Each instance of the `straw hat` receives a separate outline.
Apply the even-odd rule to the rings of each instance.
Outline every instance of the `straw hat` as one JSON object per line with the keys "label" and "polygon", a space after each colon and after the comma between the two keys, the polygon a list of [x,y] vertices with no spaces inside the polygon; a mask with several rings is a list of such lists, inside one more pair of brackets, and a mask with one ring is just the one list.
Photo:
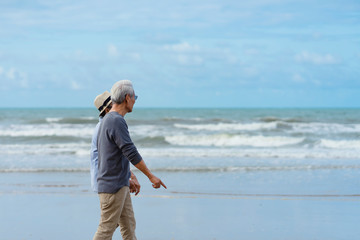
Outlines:
{"label": "straw hat", "polygon": [[111,96],[109,92],[107,91],[105,91],[105,92],[95,97],[94,104],[96,108],[100,111],[100,115],[99,113],[100,116],[107,107],[108,107],[111,102]]}

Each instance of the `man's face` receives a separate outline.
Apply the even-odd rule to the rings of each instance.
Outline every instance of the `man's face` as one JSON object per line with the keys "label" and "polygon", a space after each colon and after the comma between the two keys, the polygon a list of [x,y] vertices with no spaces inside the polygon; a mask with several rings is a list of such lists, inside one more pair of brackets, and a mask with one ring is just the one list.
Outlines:
{"label": "man's face", "polygon": [[130,97],[129,95],[128,108],[129,112],[132,112],[133,107],[135,103],[137,96],[135,94],[134,92],[133,96]]}

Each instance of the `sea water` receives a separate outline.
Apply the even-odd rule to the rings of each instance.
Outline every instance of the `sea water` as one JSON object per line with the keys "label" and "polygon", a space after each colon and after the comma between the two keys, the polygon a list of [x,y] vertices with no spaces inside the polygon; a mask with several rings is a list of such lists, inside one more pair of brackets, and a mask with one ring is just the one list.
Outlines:
{"label": "sea water", "polygon": [[[360,183],[358,179],[360,167],[360,109],[139,109],[135,107],[133,112],[126,115],[130,135],[149,168],[166,183],[168,189],[154,190],[145,176],[132,167],[142,186],[139,196],[132,198],[138,223],[137,234],[142,239],[288,239],[296,240],[321,239],[351,240],[357,239],[360,233],[357,227],[359,215]],[[5,239],[91,239],[97,227],[99,215],[97,195],[90,191],[90,146],[92,133],[98,121],[98,111],[90,109],[0,109],[0,200],[3,207],[0,216],[0,235]]]}
{"label": "sea water", "polygon": [[[130,134],[141,155],[155,170],[162,171],[247,171],[270,170],[307,170],[313,168],[357,168],[360,150],[360,109],[138,109],[134,108],[134,112],[126,115]],[[0,151],[2,155],[0,166],[0,172],[57,171],[87,171],[89,167],[89,157],[91,138],[98,119],[98,111],[91,109],[0,109]]]}

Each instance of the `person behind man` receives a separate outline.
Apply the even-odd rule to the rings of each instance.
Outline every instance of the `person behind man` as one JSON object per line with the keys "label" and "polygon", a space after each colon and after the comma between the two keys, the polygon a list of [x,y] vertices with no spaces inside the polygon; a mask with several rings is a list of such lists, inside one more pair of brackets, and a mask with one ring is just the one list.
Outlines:
{"label": "person behind man", "polygon": [[[100,111],[99,117],[99,121],[96,126],[93,133],[92,137],[91,148],[90,158],[91,162],[90,168],[91,182],[91,186],[94,192],[98,192],[97,176],[98,174],[98,156],[97,141],[99,128],[103,118],[110,110],[112,106],[111,96],[109,92],[107,90],[101,94],[97,96],[94,101],[94,105]],[[135,192],[136,196],[140,191],[140,185],[137,180],[136,176],[131,172],[130,186],[131,192]]]}
{"label": "person behind man", "polygon": [[98,140],[97,144],[99,157],[98,176],[97,180],[98,184],[98,192],[100,201],[101,219],[97,231],[94,236],[93,240],[106,239],[111,239],[114,232],[119,224],[122,236],[124,240],[132,240],[136,239],[135,232],[136,223],[131,200],[129,187],[130,185],[129,179],[131,175],[130,168],[130,163],[132,164],[148,177],[154,188],[166,187],[164,183],[149,170],[130,137],[127,124],[124,117],[127,113],[132,112],[137,97],[135,94],[131,81],[127,80],[122,80],[115,83],[111,90],[111,98],[113,105],[109,113],[104,117],[99,129]]}
{"label": "person behind man", "polygon": [[92,137],[91,148],[90,158],[91,160],[91,166],[90,170],[91,178],[91,186],[94,192],[98,192],[97,180],[98,166],[98,156],[97,141],[98,131],[103,118],[110,110],[112,106],[111,97],[109,92],[105,90],[105,92],[95,97],[94,103],[95,107],[99,110],[100,114],[99,115],[99,121],[96,126],[93,133]]}

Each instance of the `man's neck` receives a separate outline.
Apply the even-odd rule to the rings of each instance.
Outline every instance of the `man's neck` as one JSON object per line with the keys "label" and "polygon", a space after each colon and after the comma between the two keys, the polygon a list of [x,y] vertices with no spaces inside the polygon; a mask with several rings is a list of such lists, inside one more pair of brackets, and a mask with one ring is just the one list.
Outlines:
{"label": "man's neck", "polygon": [[128,111],[126,108],[125,104],[121,103],[123,104],[119,104],[113,103],[113,105],[110,111],[111,112],[116,112],[123,116],[123,118]]}

